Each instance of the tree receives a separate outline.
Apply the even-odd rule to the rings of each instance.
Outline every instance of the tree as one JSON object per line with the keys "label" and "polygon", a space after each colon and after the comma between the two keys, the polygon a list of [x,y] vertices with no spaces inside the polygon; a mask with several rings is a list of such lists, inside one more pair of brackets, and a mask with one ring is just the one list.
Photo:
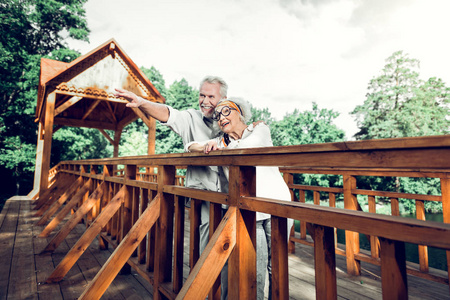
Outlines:
{"label": "tree", "polygon": [[[37,0],[5,0],[0,3],[0,29],[2,33],[0,37],[0,150],[0,173],[2,177],[2,181],[11,177],[15,179],[16,186],[23,185],[23,192],[29,192],[31,189],[35,151],[30,151],[36,147],[37,125],[34,121],[39,73],[40,58],[44,56],[69,62],[80,54],[66,48],[63,41],[67,38],[72,38],[87,41],[89,31],[87,27],[83,5],[87,0],[70,0],[66,1],[58,0],[51,1]],[[5,189],[1,192],[8,197],[14,191]],[[9,154],[19,151],[21,156],[14,157]]]}
{"label": "tree", "polygon": [[388,58],[381,75],[371,80],[368,87],[369,91],[363,104],[356,107],[352,114],[356,116],[357,123],[360,130],[355,136],[358,140],[367,139],[402,137],[445,134],[449,132],[450,120],[446,117],[449,113],[450,90],[440,79],[432,78],[425,82],[419,79],[419,61],[408,57],[403,51],[398,51]]}
{"label": "tree", "polygon": [[[419,78],[419,61],[408,57],[405,53],[399,51],[394,53],[387,59],[381,75],[371,80],[368,87],[369,91],[363,104],[356,107],[352,113],[356,118],[360,130],[355,136],[358,140],[369,139],[449,134],[450,122],[448,118],[450,107],[450,89],[446,87],[443,81],[434,77],[424,81]],[[439,180],[433,179],[388,177],[382,178],[367,177],[360,180],[361,188],[391,190],[399,192],[429,194],[438,194],[440,190]],[[414,202],[409,200],[400,200],[403,211],[415,212]],[[426,202],[426,209],[431,211],[436,209],[432,202]]]}

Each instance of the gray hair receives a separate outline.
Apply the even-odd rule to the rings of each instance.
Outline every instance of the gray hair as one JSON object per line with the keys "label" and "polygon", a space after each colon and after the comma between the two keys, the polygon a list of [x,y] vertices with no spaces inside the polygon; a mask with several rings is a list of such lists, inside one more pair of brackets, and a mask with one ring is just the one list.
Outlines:
{"label": "gray hair", "polygon": [[240,117],[241,121],[245,124],[246,124],[251,120],[252,116],[251,108],[251,104],[247,101],[242,98],[236,97],[232,97],[227,99],[223,99],[218,103],[216,107],[220,105],[220,103],[225,101],[229,101],[233,102],[238,105],[241,110],[242,114]]}
{"label": "gray hair", "polygon": [[227,84],[221,77],[215,76],[207,76],[201,81],[200,86],[200,90],[204,83],[216,84],[216,83],[220,84],[220,92],[221,98],[226,98],[227,96],[228,85]]}

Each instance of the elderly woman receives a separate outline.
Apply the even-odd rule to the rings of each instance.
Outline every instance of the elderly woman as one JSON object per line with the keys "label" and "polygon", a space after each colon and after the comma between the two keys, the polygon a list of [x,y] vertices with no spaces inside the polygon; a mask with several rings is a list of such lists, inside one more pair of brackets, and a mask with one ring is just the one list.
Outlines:
{"label": "elderly woman", "polygon": [[[216,106],[213,118],[217,123],[223,134],[223,135],[215,139],[203,142],[194,142],[187,144],[185,150],[192,152],[201,152],[208,153],[215,150],[241,148],[264,147],[273,146],[269,127],[264,123],[245,125],[251,119],[251,113],[250,104],[245,100],[238,98],[223,99]],[[257,299],[264,299],[265,280],[266,270],[269,270],[269,292],[270,294],[271,275],[270,260],[271,232],[270,215],[263,213],[256,213],[257,249]],[[290,201],[291,197],[289,190],[280,173],[278,167],[256,167],[256,196],[276,199]],[[223,167],[223,174],[226,178],[225,185],[221,187],[221,191],[228,192],[228,187],[229,172],[228,167]],[[269,293],[269,300],[271,296]]]}

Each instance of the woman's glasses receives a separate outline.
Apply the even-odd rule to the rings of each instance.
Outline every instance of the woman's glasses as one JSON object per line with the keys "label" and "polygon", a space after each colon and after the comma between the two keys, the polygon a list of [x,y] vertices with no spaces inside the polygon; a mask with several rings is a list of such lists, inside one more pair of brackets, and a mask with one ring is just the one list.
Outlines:
{"label": "woman's glasses", "polygon": [[224,106],[219,110],[214,111],[213,116],[212,114],[212,119],[216,121],[218,121],[220,119],[220,115],[223,115],[225,117],[230,115],[231,111],[231,110],[235,110],[237,109],[228,106]]}

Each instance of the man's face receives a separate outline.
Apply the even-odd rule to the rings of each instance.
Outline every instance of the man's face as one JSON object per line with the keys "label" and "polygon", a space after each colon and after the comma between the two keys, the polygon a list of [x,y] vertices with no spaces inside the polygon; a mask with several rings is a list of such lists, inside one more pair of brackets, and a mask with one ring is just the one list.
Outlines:
{"label": "man's face", "polygon": [[211,118],[215,108],[217,104],[221,99],[220,90],[220,83],[210,83],[206,82],[200,87],[199,98],[199,105],[202,112],[207,118]]}

